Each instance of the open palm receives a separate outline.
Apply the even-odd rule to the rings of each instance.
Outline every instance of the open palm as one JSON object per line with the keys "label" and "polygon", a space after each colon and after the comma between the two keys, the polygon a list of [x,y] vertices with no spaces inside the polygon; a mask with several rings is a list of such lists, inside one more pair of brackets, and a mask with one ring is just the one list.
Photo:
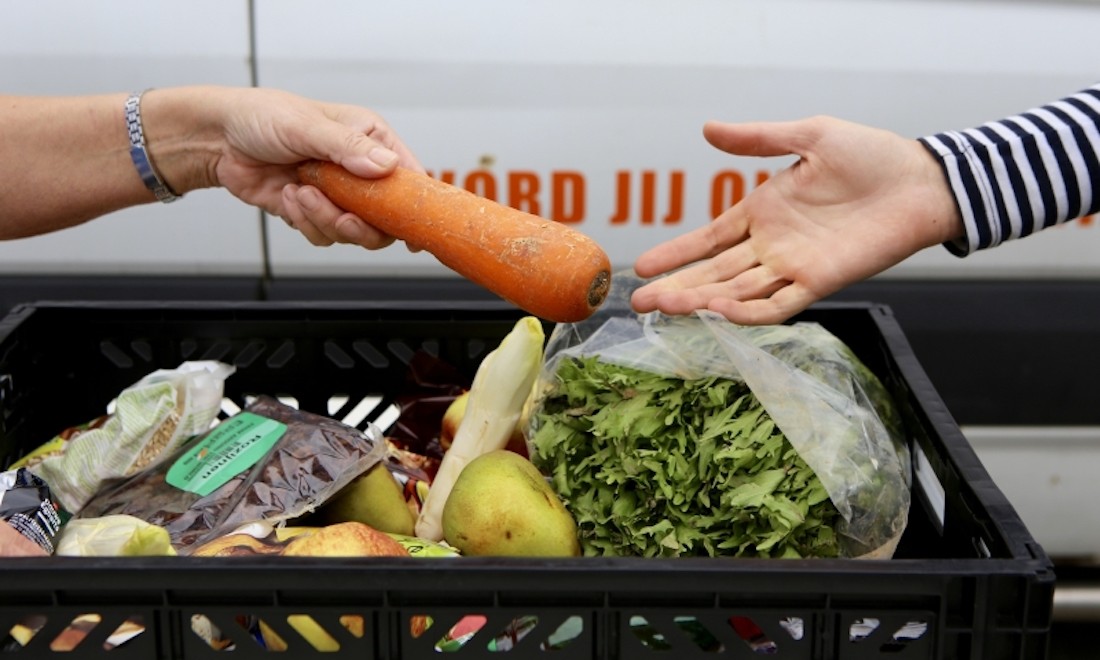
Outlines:
{"label": "open palm", "polygon": [[938,162],[919,143],[893,133],[827,117],[816,117],[788,123],[733,124],[709,122],[703,132],[709,143],[732,154],[748,156],[798,156],[800,160],[775,175],[711,223],[653,248],[636,259],[635,270],[642,278],[672,273],[636,290],[631,301],[636,310],[681,314],[707,308],[741,324],[779,323],[830,293],[887,269],[922,249],[955,238],[961,231],[961,221]]}

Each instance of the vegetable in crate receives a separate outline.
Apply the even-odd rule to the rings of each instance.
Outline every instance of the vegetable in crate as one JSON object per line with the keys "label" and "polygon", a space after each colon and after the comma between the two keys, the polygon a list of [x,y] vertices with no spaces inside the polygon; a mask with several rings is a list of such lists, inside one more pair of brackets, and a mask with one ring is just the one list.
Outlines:
{"label": "vegetable in crate", "polygon": [[385,450],[381,433],[372,425],[366,433],[330,418],[295,409],[263,395],[249,403],[245,409],[183,447],[177,453],[156,468],[145,471],[96,496],[80,513],[81,518],[126,513],[167,529],[177,553],[186,555],[195,546],[251,522],[266,521],[273,524],[296,518],[314,509],[380,460]]}
{"label": "vegetable in crate", "polygon": [[[591,322],[558,326],[551,337],[529,432],[534,462],[548,475],[581,527],[581,544],[586,555],[799,557],[804,556],[890,557],[906,524],[910,496],[907,448],[886,390],[840,341],[816,323],[748,330],[706,311],[683,317],[668,317],[655,313],[639,316],[615,304]],[[612,297],[629,300],[629,291]]]}
{"label": "vegetable in crate", "polygon": [[568,503],[581,529],[581,541],[585,555],[640,556],[724,555],[778,557],[832,557],[840,554],[834,527],[840,515],[813,470],[802,460],[743,382],[716,377],[683,380],[603,362],[589,356],[561,361],[557,373],[560,383],[542,402],[533,439],[537,463],[552,474],[556,490]]}
{"label": "vegetable in crate", "polygon": [[470,398],[453,442],[445,454],[430,486],[415,527],[415,535],[435,542],[443,539],[442,517],[445,505],[451,490],[463,469],[477,457],[506,446],[525,411],[542,363],[545,334],[540,321],[531,315],[519,320],[494,350],[481,361],[470,388]]}
{"label": "vegetable in crate", "polygon": [[610,263],[607,255],[594,240],[566,225],[511,208],[419,173],[399,168],[387,177],[376,179],[361,179],[334,163],[311,161],[298,168],[300,181],[320,188],[332,201],[385,232],[436,256],[442,264],[530,313],[555,322],[573,322],[589,317],[603,302],[610,285]]}

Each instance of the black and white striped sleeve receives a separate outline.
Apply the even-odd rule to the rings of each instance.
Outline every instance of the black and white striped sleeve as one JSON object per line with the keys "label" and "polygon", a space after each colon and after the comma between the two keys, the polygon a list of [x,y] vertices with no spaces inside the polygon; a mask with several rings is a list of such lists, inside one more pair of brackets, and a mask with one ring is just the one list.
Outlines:
{"label": "black and white striped sleeve", "polygon": [[965,237],[944,246],[959,257],[998,245],[1004,241],[1023,237],[1050,226],[1097,212],[1100,208],[1100,83],[1069,97],[1015,116],[961,131],[951,131],[920,138],[920,142],[939,159],[959,207],[965,227]]}

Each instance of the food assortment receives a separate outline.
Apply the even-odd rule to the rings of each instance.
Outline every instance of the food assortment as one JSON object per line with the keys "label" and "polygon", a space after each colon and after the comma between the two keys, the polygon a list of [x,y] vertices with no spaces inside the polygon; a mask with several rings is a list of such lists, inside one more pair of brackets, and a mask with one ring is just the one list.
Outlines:
{"label": "food assortment", "polygon": [[[47,439],[8,473],[2,505],[24,501],[20,488],[37,496],[21,513],[53,522],[45,540],[4,519],[0,539],[5,554],[96,556],[164,555],[224,562],[236,557],[403,557],[457,561],[472,556],[583,557],[607,556],[888,557],[905,523],[909,485],[907,443],[887,391],[842,343],[819,327],[740,328],[704,313],[678,319],[613,311],[594,319],[557,325],[548,341],[539,318],[524,316],[485,358],[469,383],[402,400],[400,419],[385,432],[368,422],[366,431],[264,395],[250,399],[237,413],[212,419],[209,404],[233,369],[215,363],[158,372],[121,393],[105,416]],[[100,486],[86,497],[57,500],[44,476],[66,462],[84,466]],[[103,467],[87,451],[68,456],[88,433],[101,444],[107,431],[127,440],[124,455],[102,451]],[[182,375],[199,371],[208,379],[201,394],[179,387]],[[139,400],[132,395],[151,384],[170,384]],[[183,404],[206,400],[200,416]]]}

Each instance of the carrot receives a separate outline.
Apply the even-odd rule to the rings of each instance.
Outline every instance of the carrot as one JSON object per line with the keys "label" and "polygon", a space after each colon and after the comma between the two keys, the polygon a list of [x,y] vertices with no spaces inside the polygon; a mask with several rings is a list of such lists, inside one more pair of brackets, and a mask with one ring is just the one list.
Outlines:
{"label": "carrot", "polygon": [[422,174],[401,168],[381,179],[361,179],[335,163],[309,161],[298,168],[300,182],[318,187],[333,203],[355,214],[378,229],[434,255],[441,263],[532,315],[555,322],[575,322],[589,317],[605,300],[611,279],[609,257],[595,241],[570,227],[492,201]]}

